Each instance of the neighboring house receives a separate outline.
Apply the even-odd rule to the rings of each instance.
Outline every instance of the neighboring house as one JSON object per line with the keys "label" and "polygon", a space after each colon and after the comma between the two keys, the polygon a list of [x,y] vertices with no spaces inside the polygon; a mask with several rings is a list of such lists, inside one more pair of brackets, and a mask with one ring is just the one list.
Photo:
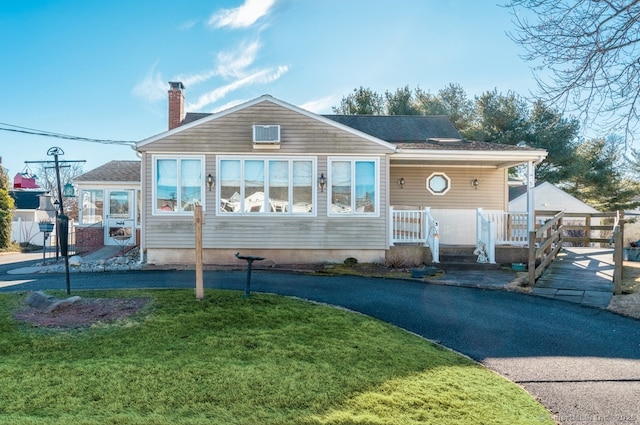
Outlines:
{"label": "neighboring house", "polygon": [[13,186],[9,191],[9,195],[13,198],[15,208],[13,211],[11,234],[11,240],[15,242],[23,244],[30,243],[39,245],[43,245],[43,236],[38,229],[38,222],[55,216],[55,211],[54,206],[51,202],[51,196],[47,195],[45,190],[39,187],[37,184],[35,176],[31,174],[30,170],[26,170],[15,175],[13,181]]}
{"label": "neighboring house", "polygon": [[[547,182],[537,182],[534,189],[534,206],[538,216],[538,221],[542,223],[554,214],[560,211],[567,213],[592,214],[600,212],[598,210],[583,202],[552,184]],[[509,211],[514,212],[527,211],[527,202],[526,186],[513,186],[509,188]],[[565,224],[579,225],[583,225],[585,220],[581,218],[573,218],[567,217],[563,220]],[[601,220],[598,216],[590,219],[591,225],[599,225]],[[598,237],[594,232],[591,237]],[[550,213],[544,216],[545,211]]]}
{"label": "neighboring house", "polygon": [[[182,83],[169,83],[169,130],[137,143],[136,149],[141,155],[141,201],[137,205],[133,180],[127,189],[123,188],[130,200],[128,220],[133,220],[135,207],[140,207],[140,243],[150,264],[193,263],[195,242],[194,205],[201,204],[205,215],[203,229],[204,262],[214,264],[233,263],[235,252],[266,257],[278,263],[340,262],[350,256],[364,262],[384,262],[386,252],[397,240],[397,226],[422,227],[428,213],[436,217],[420,237],[430,234],[444,244],[476,244],[477,208],[504,214],[508,209],[508,167],[527,164],[531,176],[536,165],[547,156],[544,150],[462,140],[446,117],[412,116],[324,116],[315,114],[269,96],[263,96],[215,114],[184,114],[184,96]],[[401,208],[417,210],[419,219],[398,220],[395,211]],[[75,182],[86,191],[96,190],[97,180],[88,181],[85,176]],[[113,181],[105,181],[102,196],[105,207]],[[90,220],[106,219],[106,210],[98,214],[97,209]],[[92,225],[85,218],[81,225]],[[111,232],[104,230],[105,239]]]}
{"label": "neighboring house", "polygon": [[140,199],[141,195],[140,174],[140,161],[128,161],[114,160],[81,175],[73,180],[78,189],[78,224],[76,228],[76,248],[79,253],[93,250],[104,245],[126,246],[139,244],[140,224]]}
{"label": "neighboring house", "polygon": [[[561,211],[573,213],[598,213],[598,210],[581,201],[559,188],[548,182],[537,182],[534,189],[534,197],[535,201],[534,206],[536,211]],[[509,188],[509,211],[527,211],[527,196],[525,184],[518,186],[513,186]]]}

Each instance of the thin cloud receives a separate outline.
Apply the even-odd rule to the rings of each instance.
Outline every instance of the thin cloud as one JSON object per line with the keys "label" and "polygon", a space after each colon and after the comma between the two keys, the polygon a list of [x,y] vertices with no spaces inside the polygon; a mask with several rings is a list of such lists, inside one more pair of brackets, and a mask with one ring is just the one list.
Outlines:
{"label": "thin cloud", "polygon": [[218,68],[219,75],[226,76],[238,77],[243,75],[245,69],[251,65],[256,59],[260,46],[259,40],[248,44],[243,43],[236,51],[219,53],[217,57],[219,63]]}
{"label": "thin cloud", "polygon": [[198,22],[197,18],[183,22],[178,27],[179,30],[189,30],[195,26]]}
{"label": "thin cloud", "polygon": [[161,100],[166,97],[165,90],[166,92],[166,83],[162,77],[161,73],[156,71],[158,61],[151,66],[143,80],[136,85],[133,89],[133,94],[150,102]]}
{"label": "thin cloud", "polygon": [[337,97],[335,95],[331,95],[323,98],[311,100],[304,103],[300,107],[311,112],[319,114],[326,113],[331,111],[331,107],[335,105]]}
{"label": "thin cloud", "polygon": [[244,4],[238,8],[224,9],[215,13],[209,18],[208,25],[217,28],[229,27],[230,28],[246,28],[251,26],[261,18],[267,15],[277,0],[245,0]]}
{"label": "thin cloud", "polygon": [[226,85],[213,90],[200,96],[195,102],[187,104],[186,109],[192,111],[197,111],[216,102],[232,92],[246,86],[257,84],[267,84],[280,78],[285,73],[289,70],[287,66],[279,66],[278,68],[262,70],[255,72],[245,77]]}
{"label": "thin cloud", "polygon": [[219,76],[224,77],[243,78],[246,74],[246,69],[254,63],[260,46],[260,42],[256,41],[252,43],[243,43],[239,48],[234,51],[228,52],[222,52],[217,55],[217,64],[214,69],[205,71],[199,73],[188,75],[178,75],[175,80],[183,82],[186,87],[192,87],[198,84],[205,82],[214,77]]}

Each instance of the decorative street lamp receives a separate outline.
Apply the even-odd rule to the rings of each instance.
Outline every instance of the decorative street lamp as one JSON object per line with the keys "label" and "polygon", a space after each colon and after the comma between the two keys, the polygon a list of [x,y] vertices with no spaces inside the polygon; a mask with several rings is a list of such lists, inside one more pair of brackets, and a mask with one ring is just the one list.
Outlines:
{"label": "decorative street lamp", "polygon": [[[56,201],[59,211],[56,217],[56,225],[57,245],[61,254],[65,259],[66,281],[66,286],[67,294],[70,294],[70,280],[68,250],[69,217],[65,213],[63,200],[63,196],[72,197],[75,195],[73,185],[70,183],[65,184],[63,193],[60,176],[60,163],[81,162],[85,162],[84,160],[80,161],[59,161],[59,156],[64,155],[64,151],[58,147],[51,147],[47,152],[47,156],[53,156],[54,168],[55,167],[58,199]],[[25,163],[49,163],[52,161],[25,161]]]}

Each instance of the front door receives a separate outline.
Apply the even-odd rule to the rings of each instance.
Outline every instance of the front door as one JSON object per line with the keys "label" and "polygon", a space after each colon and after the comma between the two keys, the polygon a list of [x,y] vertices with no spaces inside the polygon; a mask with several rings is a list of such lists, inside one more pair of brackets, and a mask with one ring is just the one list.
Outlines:
{"label": "front door", "polygon": [[123,247],[129,245],[133,245],[136,243],[135,222],[135,217],[134,190],[107,190],[105,238],[105,245],[118,245]]}

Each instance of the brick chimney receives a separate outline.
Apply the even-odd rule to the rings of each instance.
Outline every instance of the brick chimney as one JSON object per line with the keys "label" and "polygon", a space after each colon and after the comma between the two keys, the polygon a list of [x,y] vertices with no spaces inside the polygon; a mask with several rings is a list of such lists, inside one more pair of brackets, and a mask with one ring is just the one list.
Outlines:
{"label": "brick chimney", "polygon": [[168,92],[168,129],[171,130],[180,126],[184,118],[184,96],[183,91],[185,87],[182,82],[169,82],[170,88]]}

